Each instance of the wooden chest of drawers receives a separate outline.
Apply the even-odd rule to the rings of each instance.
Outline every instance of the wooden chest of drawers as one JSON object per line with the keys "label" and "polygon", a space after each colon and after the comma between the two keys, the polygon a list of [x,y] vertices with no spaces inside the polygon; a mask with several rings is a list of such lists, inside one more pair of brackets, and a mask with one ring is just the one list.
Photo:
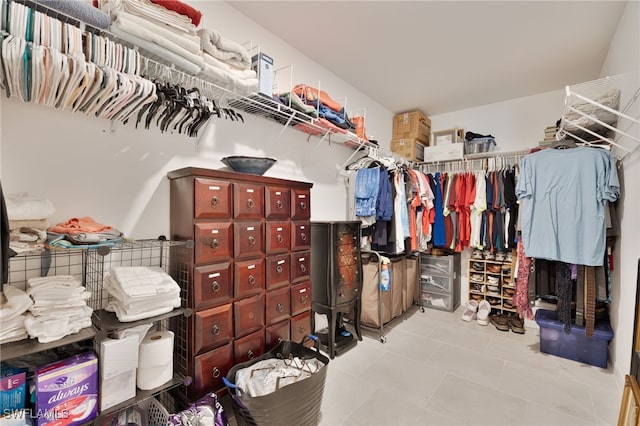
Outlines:
{"label": "wooden chest of drawers", "polygon": [[187,347],[188,373],[194,379],[185,391],[189,399],[194,400],[208,392],[223,390],[222,378],[232,366],[257,356],[277,345],[280,340],[299,340],[311,331],[311,297],[310,256],[311,238],[310,215],[310,191],[313,184],[225,171],[196,168],[185,168],[168,173],[170,188],[170,231],[172,241],[192,240],[195,244],[187,288],[183,290],[185,302],[194,311],[185,330],[179,330]]}

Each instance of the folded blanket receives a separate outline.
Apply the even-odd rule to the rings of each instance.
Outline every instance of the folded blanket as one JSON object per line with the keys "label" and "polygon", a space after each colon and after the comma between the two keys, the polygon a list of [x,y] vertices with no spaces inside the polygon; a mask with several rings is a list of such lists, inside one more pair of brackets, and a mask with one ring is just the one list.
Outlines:
{"label": "folded blanket", "polygon": [[[121,29],[137,36],[164,46],[162,42],[156,41],[160,38],[164,38],[169,42],[187,51],[199,56],[201,51],[200,40],[198,36],[182,32],[182,33],[171,30],[167,25],[158,24],[143,18],[124,11],[119,11],[116,16],[115,21],[120,24]],[[181,51],[175,50],[176,53],[181,54]],[[139,28],[146,31],[136,31]]]}
{"label": "folded blanket", "polygon": [[170,306],[159,307],[142,313],[130,314],[121,306],[117,300],[113,300],[106,306],[105,310],[115,313],[117,317],[120,322],[129,322],[149,318],[169,312],[171,312],[174,308]]}
{"label": "folded blanket", "polygon": [[213,67],[218,68],[231,74],[233,77],[241,79],[256,79],[257,75],[255,71],[250,69],[238,69],[230,66],[226,63],[212,56],[206,52],[203,52],[203,56],[205,63]]}
{"label": "folded blanket", "polygon": [[196,27],[189,17],[155,4],[148,0],[94,0],[94,3],[102,10],[110,13],[113,19],[119,11],[123,10],[129,13],[160,24],[168,25],[176,29],[193,34],[196,34]]}
{"label": "folded blanket", "polygon": [[210,29],[201,29],[197,31],[200,36],[203,50],[212,56],[230,65],[240,69],[249,69],[251,65],[251,60],[248,53],[245,48],[238,43],[223,37],[218,31]]}
{"label": "folded blanket", "polygon": [[46,343],[58,340],[65,336],[79,332],[82,328],[90,327],[92,324],[91,318],[93,310],[86,305],[81,314],[72,316],[63,317],[46,315],[40,316],[35,316],[30,313],[25,317],[25,327],[31,338],[38,338],[39,343]]}
{"label": "folded blanket", "polygon": [[10,230],[10,241],[31,242],[45,243],[47,236],[47,232],[41,229],[37,229],[25,227]]}
{"label": "folded blanket", "polygon": [[194,8],[188,5],[177,0],[150,0],[155,4],[157,4],[162,6],[169,10],[171,10],[188,17],[196,27],[200,24],[200,21],[202,17],[202,13]]}
{"label": "folded blanket", "polygon": [[[141,297],[146,297],[167,294],[171,295],[180,293],[180,288],[173,278],[160,269],[134,266],[135,267],[116,267],[109,271],[104,281],[104,287],[109,291],[114,290],[126,298]],[[121,296],[120,300],[125,300]]]}
{"label": "folded blanket", "polygon": [[155,43],[146,40],[124,31],[117,25],[111,25],[110,30],[116,36],[141,48],[170,62],[180,69],[192,74],[197,74],[203,69],[204,61],[201,56],[197,63],[192,62],[179,55],[164,48]]}
{"label": "folded blanket", "polygon": [[34,288],[40,286],[45,286],[51,283],[61,284],[67,287],[72,288],[78,287],[82,285],[81,281],[77,278],[71,275],[55,275],[48,277],[33,277],[28,279],[27,283],[29,287]]}
{"label": "folded blanket", "polygon": [[7,321],[16,318],[24,313],[33,306],[33,302],[26,292],[18,288],[8,284],[2,286],[3,291],[0,297],[0,320]]}
{"label": "folded blanket", "polygon": [[88,3],[78,0],[34,0],[34,2],[42,4],[49,8],[54,9],[63,13],[66,15],[76,18],[94,27],[102,29],[108,29],[110,19],[107,14]]}
{"label": "folded blanket", "polygon": [[8,217],[10,221],[19,220],[37,220],[49,218],[55,213],[55,209],[49,200],[40,198],[35,196],[31,196],[26,193],[19,193],[15,194],[9,194],[5,195],[5,199]]}
{"label": "folded blanket", "polygon": [[229,72],[209,64],[210,63],[205,63],[202,71],[198,76],[208,81],[213,80],[212,82],[218,86],[231,91],[235,94],[241,96],[246,96],[255,93],[258,88],[259,82],[257,78],[253,78],[245,79],[236,77]]}
{"label": "folded blanket", "polygon": [[43,219],[23,220],[9,220],[9,229],[11,230],[23,228],[31,228],[36,229],[45,230],[49,227],[49,223],[48,219],[44,218]]}

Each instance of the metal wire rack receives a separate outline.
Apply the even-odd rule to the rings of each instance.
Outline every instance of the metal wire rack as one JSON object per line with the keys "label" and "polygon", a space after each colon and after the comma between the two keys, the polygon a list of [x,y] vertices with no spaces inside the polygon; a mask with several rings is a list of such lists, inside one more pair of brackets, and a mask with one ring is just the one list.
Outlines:
{"label": "metal wire rack", "polygon": [[79,279],[84,285],[84,270],[86,251],[82,250],[67,250],[57,249],[53,250],[45,249],[18,254],[17,256],[10,258],[8,268],[9,274],[8,283],[25,291],[27,283],[30,278],[51,276],[58,275],[69,275]]}

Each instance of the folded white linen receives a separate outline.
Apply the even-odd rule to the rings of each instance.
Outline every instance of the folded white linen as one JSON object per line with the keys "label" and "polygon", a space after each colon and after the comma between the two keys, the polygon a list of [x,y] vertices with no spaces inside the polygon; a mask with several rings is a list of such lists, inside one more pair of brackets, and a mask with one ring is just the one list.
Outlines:
{"label": "folded white linen", "polygon": [[17,341],[25,339],[27,339],[29,336],[25,328],[23,327],[20,329],[18,329],[0,337],[0,344],[3,344]]}
{"label": "folded white linen", "polygon": [[233,76],[240,79],[256,79],[257,75],[255,71],[250,69],[239,70],[230,66],[224,62],[212,56],[206,52],[204,52],[203,55],[205,63],[213,67],[215,67],[228,72]]}
{"label": "folded white linen", "polygon": [[189,17],[155,4],[148,0],[99,0],[98,5],[101,10],[111,14],[113,19],[119,11],[123,10],[131,14],[142,17],[149,20],[153,20],[170,26],[179,30],[195,34],[196,28]]}
{"label": "folded white linen", "polygon": [[0,336],[4,336],[6,332],[7,333],[15,331],[17,329],[24,328],[24,321],[26,317],[25,313],[14,318],[0,321]]}
{"label": "folded white linen", "polygon": [[30,308],[33,306],[33,301],[26,292],[16,287],[9,284],[4,284],[2,287],[2,295],[0,298],[0,320],[5,321],[10,320],[19,316],[26,312]]}
{"label": "folded white linen", "polygon": [[33,288],[44,285],[50,285],[53,283],[64,285],[70,288],[77,287],[82,285],[81,281],[77,278],[71,275],[51,275],[53,276],[41,277],[32,277],[27,280],[28,286]]}
{"label": "folded white linen", "polygon": [[14,194],[9,194],[5,195],[5,200],[7,212],[9,220],[33,220],[49,218],[55,213],[55,209],[49,200],[34,196],[29,195],[26,193],[18,193]]}
{"label": "folded white linen", "polygon": [[[158,36],[164,38],[186,50],[192,53],[199,55],[201,50],[200,38],[196,35],[183,32],[177,32],[171,29],[165,24],[157,23],[123,11],[119,11],[116,15],[116,21],[120,22],[122,29],[136,35],[135,31],[130,31],[131,26],[137,26],[151,31]],[[141,38],[149,39],[147,36]]]}
{"label": "folded white linen", "polygon": [[88,298],[87,295],[88,294],[83,286],[72,288],[67,287],[57,284],[53,284],[49,286],[43,286],[27,289],[27,293],[36,301],[57,300],[84,300]]}
{"label": "folded white linen", "polygon": [[247,51],[243,46],[236,42],[223,37],[217,30],[203,28],[198,31],[202,44],[202,49],[214,57],[240,69],[249,69],[251,66],[251,60]]}
{"label": "folded white linen", "polygon": [[204,69],[198,76],[207,81],[213,79],[217,85],[231,91],[236,95],[245,96],[255,93],[258,89],[259,82],[256,78],[250,79],[243,79],[234,77],[233,75],[219,68],[213,66],[208,63],[205,63]]}
{"label": "folded white linen", "polygon": [[35,316],[30,313],[25,317],[25,327],[31,338],[38,338],[39,343],[46,343],[58,340],[67,335],[76,333],[83,329],[92,325],[91,317],[93,310],[86,305],[81,314],[67,317],[62,317],[46,315],[42,316]]}
{"label": "folded white linen", "polygon": [[171,298],[164,298],[161,300],[157,300],[157,298],[151,298],[146,301],[140,301],[135,303],[114,299],[120,306],[127,314],[136,314],[145,312],[161,307],[168,307],[177,308],[181,306],[181,302],[180,297],[175,297]]}
{"label": "folded white linen", "polygon": [[36,242],[43,243],[46,241],[47,235],[46,230],[33,228],[22,227],[20,228],[10,230],[10,240],[14,241],[27,242]]}
{"label": "folded white linen", "polygon": [[170,306],[166,306],[160,307],[141,313],[132,314],[128,314],[126,310],[122,308],[118,301],[114,299],[115,300],[110,301],[105,310],[115,313],[119,321],[124,322],[129,322],[149,318],[169,312],[171,312],[174,308]]}
{"label": "folded white linen", "polygon": [[24,227],[28,228],[32,228],[41,230],[45,230],[49,227],[49,223],[48,219],[44,218],[43,219],[23,220],[9,220],[9,229],[12,230],[19,229]]}
{"label": "folded white linen", "polygon": [[32,315],[37,316],[42,316],[71,317],[84,314],[87,304],[85,303],[74,306],[60,306],[38,307],[32,307],[29,311]]}
{"label": "folded white linen", "polygon": [[30,242],[10,241],[9,247],[17,253],[26,253],[32,251],[41,250],[45,247],[44,243],[36,242]]}
{"label": "folded white linen", "polygon": [[160,46],[157,44],[124,31],[117,25],[110,25],[110,31],[115,35],[122,39],[140,47],[164,59],[169,61],[182,70],[192,74],[198,74],[202,69],[204,60],[200,57],[200,60],[196,63],[192,62],[185,58]]}
{"label": "folded white linen", "polygon": [[181,290],[179,286],[172,277],[160,269],[141,266],[134,266],[130,267],[118,267],[111,269],[109,276],[116,280],[109,283],[118,286],[126,296],[157,295],[165,293],[174,293]]}

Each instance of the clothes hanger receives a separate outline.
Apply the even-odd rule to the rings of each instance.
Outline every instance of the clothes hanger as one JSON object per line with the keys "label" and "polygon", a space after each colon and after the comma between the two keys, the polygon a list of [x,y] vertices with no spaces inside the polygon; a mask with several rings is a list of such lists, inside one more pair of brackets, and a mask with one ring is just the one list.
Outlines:
{"label": "clothes hanger", "polygon": [[553,141],[550,145],[551,148],[556,149],[565,149],[576,148],[577,146],[576,142],[572,140],[568,139],[564,138],[566,139],[557,140]]}

